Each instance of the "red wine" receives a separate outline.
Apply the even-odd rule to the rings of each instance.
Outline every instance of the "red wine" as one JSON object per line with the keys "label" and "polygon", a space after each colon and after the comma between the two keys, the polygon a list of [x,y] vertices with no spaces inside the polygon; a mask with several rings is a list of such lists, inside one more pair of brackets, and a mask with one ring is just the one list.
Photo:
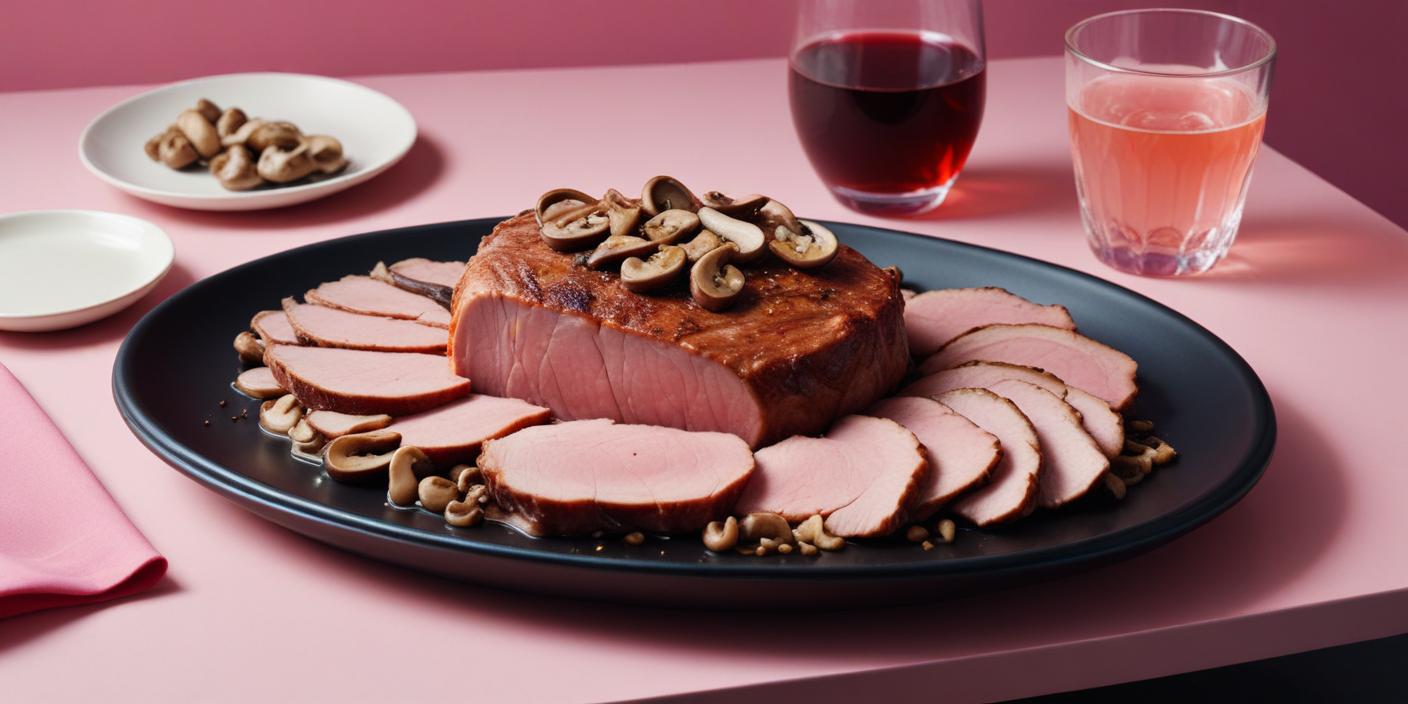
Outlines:
{"label": "red wine", "polygon": [[800,47],[792,57],[789,84],[792,115],[800,140],[816,171],[830,187],[870,194],[902,194],[934,189],[949,182],[960,172],[975,140],[983,112],[985,88],[985,63],[975,51],[951,40],[914,32],[860,32],[829,36]]}

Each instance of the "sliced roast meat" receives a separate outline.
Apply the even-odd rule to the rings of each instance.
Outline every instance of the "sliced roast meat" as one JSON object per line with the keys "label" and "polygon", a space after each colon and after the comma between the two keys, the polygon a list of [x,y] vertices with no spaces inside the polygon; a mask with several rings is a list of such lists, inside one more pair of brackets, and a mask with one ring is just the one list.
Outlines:
{"label": "sliced roast meat", "polygon": [[364,415],[357,415],[325,410],[317,410],[308,413],[305,418],[311,427],[326,439],[333,439],[348,434],[361,433],[384,428],[392,423],[392,418],[386,414]]}
{"label": "sliced roast meat", "polygon": [[758,469],[738,503],[737,513],[774,512],[794,522],[819,514],[825,517],[825,527],[830,533],[843,537],[870,537],[890,534],[907,519],[907,509],[927,478],[928,464],[915,434],[890,419],[854,415],[843,418],[823,437],[795,436],[756,452]]}
{"label": "sliced roast meat", "polygon": [[952,368],[939,370],[921,377],[900,391],[898,395],[934,397],[951,390],[962,388],[988,388],[993,384],[1010,379],[1016,379],[1039,386],[1058,395],[1065,395],[1067,387],[1061,379],[1047,372],[1030,367],[998,362],[974,361]]}
{"label": "sliced roast meat", "polygon": [[450,308],[454,289],[464,272],[466,263],[461,261],[435,261],[422,258],[412,258],[393,263],[385,270],[388,282],[402,289],[431,298],[446,308]]}
{"label": "sliced roast meat", "polygon": [[1010,380],[995,383],[990,390],[1014,403],[1028,419],[1037,434],[1042,463],[1038,484],[1038,504],[1047,508],[1057,508],[1087,493],[1109,468],[1109,460],[1082,426],[1079,415],[1071,406],[1049,391],[1023,381]]}
{"label": "sliced roast meat", "polygon": [[690,432],[666,427],[616,424],[609,420],[587,420],[529,427],[502,438],[485,442],[478,461],[493,501],[515,514],[516,522],[538,535],[580,535],[600,531],[615,533],[635,531],[681,533],[700,532],[708,522],[727,516],[754,470],[754,457],[744,442],[734,435],[714,432]]}
{"label": "sliced roast meat", "polygon": [[1124,410],[1138,392],[1135,380],[1137,368],[1135,361],[1121,352],[1070,330],[1042,325],[990,325],[967,333],[954,340],[923,363],[921,373],[928,374],[976,360],[998,362],[1035,367],[1052,373],[1069,385],[1086,391],[1104,400],[1115,410]]}
{"label": "sliced roast meat", "polygon": [[960,496],[948,505],[949,510],[981,527],[1013,520],[1027,515],[1036,505],[1039,476],[1042,470],[1042,456],[1038,448],[1038,437],[1027,417],[1010,401],[987,390],[970,388],[950,391],[941,395],[937,399],[981,428],[997,437],[1002,447],[1002,457],[992,472],[988,483]]}
{"label": "sliced roast meat", "polygon": [[265,399],[277,397],[287,393],[274,376],[270,368],[261,366],[249,369],[239,374],[233,384],[235,389],[248,396],[258,399]]}
{"label": "sliced roast meat", "polygon": [[925,520],[954,497],[984,482],[1001,458],[1001,450],[997,438],[937,401],[929,398],[900,397],[883,400],[869,411],[870,415],[891,419],[913,432],[924,447],[925,456],[929,464],[928,476],[921,484],[909,509],[910,519]]}
{"label": "sliced roast meat", "polygon": [[308,302],[356,313],[417,321],[424,324],[448,329],[450,317],[448,311],[437,302],[427,297],[406,291],[368,276],[351,275],[334,282],[324,283],[308,292],[305,297]]}
{"label": "sliced roast meat", "polygon": [[1078,412],[1081,418],[1083,428],[1093,439],[1106,457],[1113,458],[1123,451],[1125,435],[1122,416],[1111,408],[1107,402],[1079,388],[1068,386],[1063,400]]}
{"label": "sliced roast meat", "polygon": [[517,399],[509,399],[477,394],[471,394],[466,398],[432,410],[398,419],[387,429],[401,433],[401,445],[418,447],[434,462],[441,465],[471,462],[478,453],[481,445],[486,440],[502,437],[523,428],[547,422],[552,418],[549,410]]}
{"label": "sliced roast meat", "polygon": [[451,373],[443,356],[417,353],[378,352],[332,348],[271,345],[265,351],[265,362],[283,387],[293,394],[306,409],[331,410],[352,414],[386,414],[398,416],[435,408],[468,395],[470,382]]}
{"label": "sliced roast meat", "polygon": [[283,344],[296,345],[300,343],[296,333],[283,310],[270,310],[257,313],[251,321],[251,328],[261,339],[266,345],[275,344]]}
{"label": "sliced roast meat", "polygon": [[571,256],[547,248],[531,213],[502,222],[483,242],[469,263],[457,292],[449,355],[457,372],[473,379],[478,392],[517,398],[548,407],[561,419],[608,418],[626,422],[735,433],[755,448],[793,435],[820,433],[838,417],[863,410],[891,391],[909,369],[897,272],[877,268],[856,251],[843,246],[828,266],[803,272],[778,261],[750,266],[745,286],[733,308],[715,313],[698,306],[683,286],[644,296],[623,289],[617,276],[574,265]]}
{"label": "sliced roast meat", "polygon": [[910,298],[906,303],[904,319],[911,353],[921,359],[937,351],[950,341],[971,330],[991,324],[1010,324],[1033,323],[1074,330],[1076,326],[1065,306],[1037,304],[1000,288],[985,287],[935,290],[922,293]]}
{"label": "sliced roast meat", "polygon": [[1068,386],[1054,375],[1036,368],[997,362],[970,362],[960,366],[939,371],[920,378],[901,391],[900,395],[932,397],[957,388],[991,388],[993,384],[1012,379],[1019,380],[1039,386],[1062,398],[1080,413],[1085,430],[1094,438],[1106,456],[1113,457],[1122,451],[1124,439],[1122,416],[1112,410],[1106,402],[1078,388]]}
{"label": "sliced roast meat", "polygon": [[320,305],[300,304],[291,298],[284,298],[283,305],[285,315],[301,341],[318,346],[390,352],[421,352],[444,355],[447,343],[447,334],[444,330],[408,320],[361,314]]}

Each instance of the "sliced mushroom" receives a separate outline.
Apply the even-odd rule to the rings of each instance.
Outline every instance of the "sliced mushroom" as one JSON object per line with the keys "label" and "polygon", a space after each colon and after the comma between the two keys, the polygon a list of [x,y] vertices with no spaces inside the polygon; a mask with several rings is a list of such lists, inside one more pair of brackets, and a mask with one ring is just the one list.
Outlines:
{"label": "sliced mushroom", "polygon": [[238,127],[231,133],[227,135],[222,135],[222,145],[226,147],[232,146],[238,144],[248,146],[247,142],[252,134],[257,130],[264,126],[268,122],[259,118],[253,118],[245,122]]}
{"label": "sliced mushroom", "polygon": [[240,108],[229,108],[219,115],[215,122],[218,135],[223,139],[235,134],[242,126],[249,121],[246,115]]}
{"label": "sliced mushroom", "polygon": [[421,449],[406,445],[394,451],[388,466],[388,497],[393,504],[412,507],[417,499],[420,480],[429,475],[433,468],[433,464]]}
{"label": "sliced mushroom", "polygon": [[693,266],[690,273],[690,288],[692,297],[701,307],[714,312],[722,311],[734,303],[742,291],[745,281],[742,271],[727,262],[738,252],[734,243],[728,243],[709,252],[700,258]]}
{"label": "sliced mushroom", "polygon": [[756,214],[769,200],[766,196],[755,194],[749,194],[735,198],[717,190],[704,193],[701,200],[703,206],[712,208],[727,215],[744,219],[748,219]]}
{"label": "sliced mushroom", "polygon": [[787,206],[776,200],[768,200],[750,220],[759,226],[765,233],[774,233],[779,225],[794,233],[799,233],[803,230],[800,222]]}
{"label": "sliced mushroom", "polygon": [[292,150],[299,146],[302,138],[300,130],[292,123],[280,121],[265,122],[259,120],[260,124],[249,133],[244,143],[253,151],[262,152],[272,147],[288,150]]}
{"label": "sliced mushroom", "polygon": [[662,245],[657,252],[645,260],[635,257],[628,258],[621,264],[621,282],[631,292],[643,293],[659,289],[673,281],[685,268],[687,258],[682,248],[674,245]]}
{"label": "sliced mushroom", "polygon": [[659,244],[672,244],[700,229],[700,221],[697,215],[689,211],[680,209],[671,209],[662,212],[648,220],[644,225],[642,230],[647,239]]}
{"label": "sliced mushroom", "polygon": [[633,234],[636,226],[639,222],[641,214],[641,208],[615,189],[609,189],[601,199],[606,206],[610,232],[612,236],[623,236]]}
{"label": "sliced mushroom", "polygon": [[578,211],[596,203],[597,199],[579,190],[568,188],[559,188],[547,192],[540,196],[535,208],[535,216],[540,227],[552,220],[556,220],[569,213]]}
{"label": "sliced mushroom", "polygon": [[764,539],[772,540],[779,544],[791,544],[796,542],[791,527],[785,518],[778,514],[762,512],[755,512],[747,515],[739,524],[739,536],[742,541],[749,542],[760,541]]}
{"label": "sliced mushroom", "polygon": [[288,437],[295,443],[310,443],[316,440],[319,434],[307,421],[305,417],[301,419],[291,428],[287,432]]}
{"label": "sliced mushroom", "polygon": [[182,169],[198,160],[199,156],[190,141],[180,130],[172,126],[165,132],[157,137],[158,142],[156,146],[157,158],[168,167],[175,169]]}
{"label": "sliced mushroom", "polygon": [[345,168],[348,162],[343,153],[343,147],[340,141],[333,137],[326,135],[311,135],[304,138],[302,143],[307,146],[309,156],[315,164],[318,171],[324,174],[333,174]]}
{"label": "sliced mushroom", "polygon": [[274,183],[288,183],[306,177],[318,168],[309,155],[306,146],[300,145],[290,150],[275,146],[263,150],[258,160],[256,170],[259,177]]}
{"label": "sliced mushroom", "polygon": [[264,346],[261,340],[251,332],[245,331],[238,334],[235,339],[233,345],[242,362],[253,364],[262,364],[264,350]]}
{"label": "sliced mushroom", "polygon": [[379,430],[371,432],[345,435],[335,439],[327,445],[323,458],[323,465],[329,476],[338,481],[359,481],[378,477],[384,475],[401,440],[400,433],[389,430]]}
{"label": "sliced mushroom", "polygon": [[716,234],[708,230],[702,230],[693,240],[681,246],[690,262],[696,262],[706,254],[722,246],[726,242]]}
{"label": "sliced mushroom", "polygon": [[193,109],[189,109],[182,112],[177,119],[176,126],[187,139],[201,157],[208,159],[219,153],[221,146],[221,140],[216,131],[215,125],[200,112]]}
{"label": "sliced mushroom", "polygon": [[261,426],[272,433],[281,434],[286,434],[302,419],[303,411],[296,398],[291,394],[287,394],[276,400],[265,401],[260,407],[259,422]]}
{"label": "sliced mushroom", "polygon": [[652,217],[670,209],[681,209],[693,212],[700,207],[699,201],[686,186],[673,177],[662,175],[650,179],[645,185],[642,191],[641,206],[645,213]]}
{"label": "sliced mushroom", "polygon": [[218,120],[222,113],[221,109],[211,101],[205,98],[200,98],[197,102],[194,109],[198,112],[210,122],[214,123]]}
{"label": "sliced mushroom", "polygon": [[781,225],[777,227],[769,246],[773,253],[793,267],[801,269],[809,269],[823,266],[831,261],[839,250],[838,242],[834,234],[828,229],[814,222],[801,220],[802,233],[794,233]]}
{"label": "sliced mushroom", "polygon": [[734,260],[745,263],[758,259],[764,252],[767,239],[759,227],[751,223],[731,217],[711,208],[699,208],[698,215],[703,226],[736,246],[737,250]]}
{"label": "sliced mushroom", "polygon": [[215,157],[210,163],[210,171],[224,188],[233,191],[245,191],[259,186],[263,181],[257,170],[252,156],[247,148],[242,145],[234,145]]}
{"label": "sliced mushroom", "polygon": [[636,236],[621,236],[613,235],[608,237],[597,246],[587,260],[587,267],[594,269],[600,269],[612,266],[623,261],[628,258],[643,256],[655,251],[658,247],[657,243]]}

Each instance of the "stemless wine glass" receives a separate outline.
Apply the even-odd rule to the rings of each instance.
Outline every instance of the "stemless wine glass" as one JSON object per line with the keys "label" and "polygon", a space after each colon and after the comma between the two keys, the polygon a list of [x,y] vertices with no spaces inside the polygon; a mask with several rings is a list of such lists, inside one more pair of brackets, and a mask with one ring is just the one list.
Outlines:
{"label": "stemless wine glass", "polygon": [[912,214],[932,209],[943,202],[969,155],[983,115],[985,88],[985,54],[981,0],[802,0],[790,59],[789,88],[791,111],[797,134],[815,170],[838,200],[852,209],[873,214]]}
{"label": "stemless wine glass", "polygon": [[1276,47],[1269,34],[1244,20],[1218,13],[1192,10],[1157,9],[1116,12],[1092,17],[1072,27],[1066,35],[1066,95],[1077,192],[1090,247],[1101,261],[1124,272],[1168,276],[1206,272],[1226,255],[1238,230],[1255,157],[1262,137]]}

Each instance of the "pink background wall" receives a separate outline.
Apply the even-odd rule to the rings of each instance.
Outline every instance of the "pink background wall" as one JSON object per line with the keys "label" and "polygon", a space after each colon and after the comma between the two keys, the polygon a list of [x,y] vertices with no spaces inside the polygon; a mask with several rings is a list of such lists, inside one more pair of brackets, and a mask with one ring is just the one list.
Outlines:
{"label": "pink background wall", "polygon": [[[256,70],[279,70],[341,75],[712,60],[785,55],[795,3],[791,0],[596,0],[592,3],[537,0],[409,0],[353,3],[334,0],[246,0],[239,4],[150,0],[93,3],[76,0],[23,0],[6,7],[0,26],[0,91],[159,82],[208,74]],[[1282,46],[1268,124],[1268,142],[1404,226],[1408,226],[1408,198],[1401,197],[1403,166],[1408,160],[1408,141],[1397,131],[1408,118],[1408,91],[1385,89],[1402,78],[1388,68],[1404,60],[1398,44],[1408,23],[1408,1],[1378,0],[1333,3],[1316,0],[1186,0],[1176,3],[1123,0],[985,0],[989,52],[993,58],[1059,54],[1063,29],[1083,17],[1105,10],[1171,4],[1217,9],[1246,17],[1270,30]]]}

